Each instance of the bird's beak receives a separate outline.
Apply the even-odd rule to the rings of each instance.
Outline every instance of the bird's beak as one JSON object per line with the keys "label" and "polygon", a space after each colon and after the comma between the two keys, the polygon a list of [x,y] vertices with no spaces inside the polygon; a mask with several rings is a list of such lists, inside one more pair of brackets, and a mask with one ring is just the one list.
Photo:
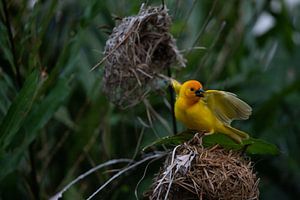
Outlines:
{"label": "bird's beak", "polygon": [[205,89],[204,91],[201,87],[200,89],[195,91],[195,95],[199,97],[204,97],[203,93],[205,93]]}

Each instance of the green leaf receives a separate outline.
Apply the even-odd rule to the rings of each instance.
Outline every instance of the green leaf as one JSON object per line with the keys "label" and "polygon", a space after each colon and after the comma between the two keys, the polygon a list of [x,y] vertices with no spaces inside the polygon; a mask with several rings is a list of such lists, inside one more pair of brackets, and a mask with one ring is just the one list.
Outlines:
{"label": "green leaf", "polygon": [[4,152],[0,154],[0,162],[1,166],[0,175],[0,180],[8,174],[12,172],[17,168],[19,163],[24,156],[28,147],[33,140],[37,137],[40,129],[45,126],[45,125],[55,113],[61,105],[69,95],[71,91],[68,86],[68,80],[64,79],[60,79],[56,85],[46,97],[40,103],[35,105],[30,113],[24,122],[22,127],[26,135],[24,141],[15,148],[13,152]]}
{"label": "green leaf", "polygon": [[[253,155],[257,154],[262,155],[278,155],[279,153],[279,149],[273,144],[267,142],[261,139],[250,138],[247,140],[243,141],[243,143],[239,144],[234,141],[224,134],[223,134],[215,133],[217,134],[208,135],[203,137],[203,145],[206,147],[210,147],[215,145],[218,144],[224,148],[229,149],[241,151],[245,151],[248,154]],[[149,145],[143,148],[143,151],[147,151],[156,146],[160,146],[164,145],[168,147],[173,147],[177,145],[179,145],[191,139],[195,134],[195,132],[191,131],[185,131],[181,133],[173,136],[169,136],[159,139],[155,141]]]}
{"label": "green leaf", "polygon": [[278,155],[280,151],[279,150],[276,146],[276,145],[269,143],[261,139],[251,138],[244,140],[242,144],[239,144],[235,142],[228,137],[226,135],[217,133],[217,134],[208,135],[203,138],[203,145],[206,146],[212,146],[218,144],[223,147],[227,149],[240,150],[244,151],[248,154],[253,155],[257,154],[262,155]]}
{"label": "green leaf", "polygon": [[27,135],[26,140],[27,140],[26,144],[29,145],[32,140],[37,136],[37,131],[41,129],[49,120],[51,118],[69,95],[71,91],[69,87],[68,86],[68,80],[64,78],[58,80],[57,83],[54,88],[52,88],[50,93],[43,99],[41,103],[36,105],[33,109],[29,116],[27,118],[24,124],[24,128],[26,131]]}
{"label": "green leaf", "polygon": [[38,71],[34,71],[29,75],[24,84],[18,95],[11,105],[7,113],[3,119],[0,126],[0,134],[1,132],[0,141],[1,151],[5,150],[10,143],[11,143],[12,139],[18,131],[22,125],[31,109],[38,86],[39,80],[39,76]]}
{"label": "green leaf", "polygon": [[224,148],[228,149],[239,150],[243,148],[243,145],[241,144],[239,144],[234,141],[227,136],[223,134],[215,133],[217,134],[208,135],[203,137],[203,145],[207,147],[213,146],[217,144],[218,144]]}
{"label": "green leaf", "polygon": [[176,146],[181,144],[191,139],[195,134],[194,132],[187,130],[172,136],[167,136],[159,139],[148,145],[143,148],[143,151],[148,151],[154,147],[157,146],[164,146],[162,145],[169,147]]}
{"label": "green leaf", "polygon": [[266,154],[272,155],[276,155],[280,154],[280,152],[277,146],[271,143],[269,143],[261,139],[251,138],[244,142],[244,145],[249,145],[247,148],[246,152],[249,154],[255,155],[256,154],[263,154],[268,155]]}

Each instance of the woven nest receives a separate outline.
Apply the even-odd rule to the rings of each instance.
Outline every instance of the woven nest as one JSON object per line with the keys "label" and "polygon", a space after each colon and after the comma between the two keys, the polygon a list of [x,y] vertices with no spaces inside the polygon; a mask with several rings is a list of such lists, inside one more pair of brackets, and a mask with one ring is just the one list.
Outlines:
{"label": "woven nest", "polygon": [[169,31],[171,23],[171,19],[167,12],[167,8],[157,7],[153,7],[143,8],[143,5],[138,15],[124,18],[119,25],[114,28],[112,33],[106,43],[105,52],[105,65],[103,83],[103,89],[110,101],[122,108],[130,107],[140,102],[155,85],[161,73],[172,64],[179,63],[180,66],[185,66],[185,61],[178,50],[174,39]]}
{"label": "woven nest", "polygon": [[258,184],[259,180],[253,171],[252,162],[242,157],[240,153],[219,147],[218,145],[210,148],[204,148],[201,144],[201,138],[195,143],[195,137],[192,141],[176,147],[166,160],[165,165],[156,177],[150,191],[146,195],[147,199],[156,200],[164,199],[173,200],[189,199],[218,200],[256,200],[259,196]]}

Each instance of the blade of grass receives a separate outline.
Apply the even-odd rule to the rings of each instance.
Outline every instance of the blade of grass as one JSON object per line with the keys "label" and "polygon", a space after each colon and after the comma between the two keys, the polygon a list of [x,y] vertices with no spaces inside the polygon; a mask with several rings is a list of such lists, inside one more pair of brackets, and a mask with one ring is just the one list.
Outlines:
{"label": "blade of grass", "polygon": [[1,132],[0,141],[0,150],[3,152],[9,145],[16,134],[23,124],[30,111],[31,110],[34,99],[35,98],[39,83],[39,76],[37,71],[33,71],[26,80],[24,85],[20,91],[20,92],[16,98],[11,105],[7,113],[1,123],[0,128],[0,134]]}
{"label": "blade of grass", "polygon": [[[59,107],[65,100],[67,98],[71,91],[68,86],[68,79],[62,79],[58,81],[56,86],[52,89],[50,94],[45,97],[40,104],[36,104],[29,114],[26,114],[27,118],[22,120],[24,126],[18,125],[25,131],[21,133],[26,135],[24,140],[14,151],[10,152],[3,152],[0,156],[0,162],[1,166],[0,175],[0,180],[13,171],[17,168],[19,163],[24,156],[28,147],[32,142],[38,135],[40,129],[45,126],[45,125],[55,113]],[[8,138],[12,139],[12,136]],[[26,81],[24,86],[26,86]],[[5,124],[5,120],[3,123]]]}
{"label": "blade of grass", "polygon": [[65,79],[60,79],[57,83],[55,87],[51,90],[51,92],[40,104],[33,108],[33,110],[27,118],[25,122],[24,128],[28,134],[26,138],[27,142],[25,143],[28,145],[32,142],[37,135],[37,131],[44,127],[45,125],[63,103],[69,95],[71,91],[68,85],[69,80]]}

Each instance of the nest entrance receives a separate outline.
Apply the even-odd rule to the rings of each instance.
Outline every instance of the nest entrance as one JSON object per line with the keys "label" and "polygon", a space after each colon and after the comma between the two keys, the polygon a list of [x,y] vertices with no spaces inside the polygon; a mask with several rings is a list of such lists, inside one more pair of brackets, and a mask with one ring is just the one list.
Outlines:
{"label": "nest entrance", "polygon": [[253,170],[251,161],[242,157],[239,152],[224,149],[219,146],[218,145],[210,148],[204,148],[201,144],[201,137],[195,144],[195,137],[192,141],[176,147],[166,160],[164,166],[156,177],[151,189],[146,195],[149,199],[154,200],[169,199],[173,200],[186,199],[221,200],[254,200],[258,199],[259,193],[258,186],[259,180]]}
{"label": "nest entrance", "polygon": [[169,30],[171,23],[171,19],[165,7],[151,7],[145,8],[142,6],[138,15],[124,18],[119,25],[114,28],[112,33],[106,43],[105,52],[105,64],[103,82],[103,88],[110,101],[122,108],[130,107],[140,102],[154,86],[161,73],[176,62],[181,66],[185,67],[185,60],[179,52],[174,39]]}

